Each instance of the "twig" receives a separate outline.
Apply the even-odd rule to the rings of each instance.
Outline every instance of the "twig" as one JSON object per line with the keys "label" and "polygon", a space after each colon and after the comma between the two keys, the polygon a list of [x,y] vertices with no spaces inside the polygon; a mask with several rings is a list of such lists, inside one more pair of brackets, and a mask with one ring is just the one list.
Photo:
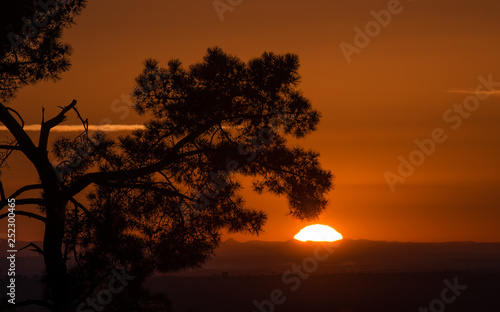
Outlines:
{"label": "twig", "polygon": [[81,209],[86,215],[95,221],[97,221],[97,220],[93,214],[82,204],[73,198],[68,199],[77,207]]}

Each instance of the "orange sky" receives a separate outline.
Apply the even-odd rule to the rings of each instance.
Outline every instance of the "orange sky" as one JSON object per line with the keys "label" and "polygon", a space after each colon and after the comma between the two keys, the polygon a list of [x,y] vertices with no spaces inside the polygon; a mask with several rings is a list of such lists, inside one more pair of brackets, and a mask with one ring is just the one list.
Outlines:
{"label": "orange sky", "polygon": [[[352,61],[349,65],[339,46],[343,41],[353,46],[356,26],[362,28],[375,18],[369,12],[386,9],[391,1],[244,1],[220,20],[210,0],[196,1],[145,1],[89,0],[88,6],[77,20],[77,25],[65,33],[65,40],[73,46],[72,67],[58,83],[46,82],[24,89],[11,105],[22,113],[27,123],[39,123],[42,104],[52,114],[58,111],[57,106],[69,104],[73,98],[78,99],[80,112],[96,125],[106,118],[114,124],[141,124],[141,119],[133,114],[123,115],[121,95],[129,94],[146,58],[155,58],[164,64],[172,58],[180,58],[186,66],[200,60],[208,47],[217,45],[245,60],[267,51],[298,54],[301,62],[302,91],[324,115],[318,130],[299,144],[321,151],[322,164],[336,175],[336,188],[329,196],[331,205],[318,222],[332,226],[347,238],[358,239],[412,241],[446,241],[453,240],[500,241],[500,160],[500,94],[491,94],[455,131],[442,115],[456,103],[462,104],[479,83],[478,77],[492,75],[492,80],[500,82],[500,20],[500,4],[496,1],[400,1],[401,12],[392,16],[389,24],[359,53],[351,56]],[[269,211],[269,221],[260,240],[288,240],[307,224],[287,218],[286,201],[269,195],[258,196],[248,193],[248,204]],[[414,140],[429,138],[434,128],[442,128],[448,138],[402,183],[396,184],[394,193],[388,186],[384,172],[398,173],[399,154],[406,158],[416,147]],[[12,171],[4,171],[4,183],[9,190],[21,185],[19,170],[29,170],[19,161],[14,161]],[[32,239],[42,230],[37,223],[19,228],[18,239]],[[234,235],[237,240],[257,239],[251,236]]]}

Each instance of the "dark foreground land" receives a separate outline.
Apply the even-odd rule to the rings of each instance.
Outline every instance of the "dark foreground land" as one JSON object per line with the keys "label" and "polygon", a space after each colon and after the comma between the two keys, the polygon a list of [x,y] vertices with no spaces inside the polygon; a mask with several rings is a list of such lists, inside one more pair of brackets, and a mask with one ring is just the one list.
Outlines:
{"label": "dark foreground land", "polygon": [[[148,283],[151,288],[168,294],[178,312],[238,311],[277,312],[312,311],[316,312],[415,311],[451,311],[483,312],[500,311],[500,243],[451,242],[447,243],[406,243],[345,240],[329,244],[334,250],[324,261],[313,257],[329,255],[322,244],[304,243],[291,240],[286,242],[265,242],[255,241],[243,243],[228,240],[217,250],[217,255],[200,270],[182,273],[177,276],[159,276],[152,279]],[[292,272],[294,267],[300,266],[300,271]],[[321,251],[316,255],[317,247]]]}
{"label": "dark foreground land", "polygon": [[[496,312],[500,311],[500,273],[454,272],[430,272],[426,273],[343,273],[323,275],[312,275],[307,279],[301,280],[300,285],[294,292],[289,288],[295,284],[283,284],[282,274],[258,276],[159,276],[151,279],[146,283],[151,289],[168,294],[175,312],[250,312],[254,311],[295,312],[362,312],[419,311],[420,307],[429,309],[421,311],[431,311]],[[18,278],[19,298],[30,297],[40,292],[39,277]],[[457,290],[460,294],[456,296],[452,291],[446,291],[446,298],[455,298],[441,308],[438,301],[442,302],[441,293],[448,287],[443,281],[448,280],[452,285],[456,277],[459,285],[464,285],[468,288]],[[283,292],[279,299],[284,303],[269,305],[272,292],[276,289]],[[20,311],[44,311],[32,307],[18,310]],[[260,310],[255,306],[254,300],[261,306]],[[428,307],[434,302],[434,311]]]}
{"label": "dark foreground land", "polygon": [[[394,311],[419,311],[420,307],[429,309],[421,311],[449,311],[486,312],[500,311],[500,273],[444,272],[431,272],[427,273],[342,273],[317,276],[311,275],[308,279],[302,280],[296,291],[291,291],[290,286],[296,285],[283,283],[281,274],[268,276],[243,276],[179,277],[165,276],[152,278],[148,284],[151,288],[169,294],[176,312],[184,312],[267,311],[302,312],[306,311],[323,312]],[[443,281],[448,280],[452,285],[456,277],[459,285],[464,285],[468,288],[456,290],[460,295],[455,295],[452,290],[445,291],[445,300],[452,301],[441,306],[441,294],[447,286]],[[271,294],[277,288],[284,293],[279,299],[284,303],[270,307],[269,302]],[[254,304],[255,299],[261,306],[260,311]],[[428,307],[432,302],[434,310]]]}
{"label": "dark foreground land", "polygon": [[[500,243],[451,242],[447,243],[416,243],[378,242],[348,239],[334,243],[320,244],[293,241],[281,242],[269,242],[253,241],[244,243],[228,240],[216,251],[216,255],[199,269],[168,275],[156,276],[149,279],[146,284],[150,289],[167,294],[175,312],[306,312],[333,312],[408,311],[451,312],[455,311],[474,312],[500,312]],[[26,251],[21,251],[16,261],[17,302],[27,298],[34,299],[40,298],[42,293],[40,277],[43,271],[43,262],[40,256],[34,256]],[[5,254],[0,253],[0,267],[1,285],[6,290],[6,269],[8,265]],[[19,311],[42,311],[30,307]],[[114,300],[121,300],[118,294]]]}

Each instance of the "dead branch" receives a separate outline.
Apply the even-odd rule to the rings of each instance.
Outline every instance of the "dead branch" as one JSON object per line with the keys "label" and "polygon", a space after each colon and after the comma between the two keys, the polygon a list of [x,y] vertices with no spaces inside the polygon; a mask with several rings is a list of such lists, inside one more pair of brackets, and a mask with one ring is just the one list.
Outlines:
{"label": "dead branch", "polygon": [[74,100],[67,106],[63,107],[60,113],[46,122],[42,118],[42,123],[41,127],[38,147],[43,151],[47,151],[47,147],[50,131],[53,128],[66,120],[66,113],[75,107],[78,101]]}

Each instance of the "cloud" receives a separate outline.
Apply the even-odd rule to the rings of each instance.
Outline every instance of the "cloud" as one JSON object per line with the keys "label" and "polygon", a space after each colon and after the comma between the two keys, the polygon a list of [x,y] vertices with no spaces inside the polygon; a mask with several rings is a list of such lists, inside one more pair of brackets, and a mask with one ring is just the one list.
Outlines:
{"label": "cloud", "polygon": [[[93,131],[100,130],[98,131],[109,132],[126,131],[130,131],[138,129],[145,129],[144,125],[135,124],[131,125],[120,124],[110,125],[89,125],[89,130]],[[60,125],[52,128],[51,132],[80,132],[84,131],[83,125]],[[39,124],[33,124],[31,125],[25,125],[24,128],[25,131],[40,131],[41,125]],[[8,129],[4,126],[0,126],[0,131],[8,131]]]}
{"label": "cloud", "polygon": [[470,94],[491,95],[496,96],[500,96],[500,90],[494,90],[490,91],[484,90],[477,91],[473,90],[468,90],[457,89],[453,90],[449,90],[445,92],[452,93]]}

